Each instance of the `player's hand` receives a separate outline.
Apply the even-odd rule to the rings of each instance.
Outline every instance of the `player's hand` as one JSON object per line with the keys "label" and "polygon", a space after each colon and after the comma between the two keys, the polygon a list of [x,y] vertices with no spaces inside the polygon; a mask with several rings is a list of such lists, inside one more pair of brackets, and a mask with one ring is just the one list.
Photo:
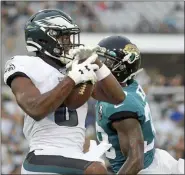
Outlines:
{"label": "player's hand", "polygon": [[[97,45],[97,46],[91,48],[89,47],[80,46],[79,48],[71,49],[69,50],[69,54],[72,59],[73,57],[73,60],[66,65],[66,67],[67,69],[71,67],[73,62],[73,61],[78,60],[83,60],[87,59],[92,55],[96,53],[96,51],[100,50],[101,48],[101,47]],[[97,58],[98,60],[98,57]]]}
{"label": "player's hand", "polygon": [[71,67],[73,68],[68,72],[68,76],[72,79],[73,79],[76,85],[80,83],[84,83],[88,81],[91,81],[93,85],[94,84],[96,83],[97,79],[96,75],[94,71],[98,70],[99,68],[99,66],[95,64],[91,64],[96,60],[98,56],[97,54],[94,54],[91,56],[86,60],[83,63],[79,64],[78,65],[79,60],[77,60],[73,61]]}
{"label": "player's hand", "polygon": [[100,46],[96,46],[91,48],[91,47],[80,46],[79,48],[71,49],[69,51],[69,55],[76,60],[83,60],[88,58],[94,53],[99,50],[100,50]]}

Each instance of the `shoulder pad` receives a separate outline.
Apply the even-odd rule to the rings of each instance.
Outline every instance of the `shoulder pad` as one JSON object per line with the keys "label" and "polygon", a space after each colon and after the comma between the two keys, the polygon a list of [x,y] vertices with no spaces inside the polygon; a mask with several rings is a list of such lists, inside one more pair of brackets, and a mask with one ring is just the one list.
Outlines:
{"label": "shoulder pad", "polygon": [[4,72],[4,81],[6,85],[7,83],[7,79],[8,79],[12,76],[18,73],[25,74],[28,78],[29,76],[29,68],[31,64],[32,61],[31,60],[29,57],[30,56],[15,56],[13,57],[6,62]]}

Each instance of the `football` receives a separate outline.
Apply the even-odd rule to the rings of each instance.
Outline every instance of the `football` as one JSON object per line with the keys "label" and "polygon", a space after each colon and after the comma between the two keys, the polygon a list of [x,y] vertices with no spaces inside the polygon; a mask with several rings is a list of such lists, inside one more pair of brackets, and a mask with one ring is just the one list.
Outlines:
{"label": "football", "polygon": [[75,87],[67,98],[64,102],[65,105],[70,109],[76,109],[78,108],[87,102],[89,98],[90,98],[94,88],[93,84],[90,82],[85,82],[87,83],[80,84],[76,86]]}

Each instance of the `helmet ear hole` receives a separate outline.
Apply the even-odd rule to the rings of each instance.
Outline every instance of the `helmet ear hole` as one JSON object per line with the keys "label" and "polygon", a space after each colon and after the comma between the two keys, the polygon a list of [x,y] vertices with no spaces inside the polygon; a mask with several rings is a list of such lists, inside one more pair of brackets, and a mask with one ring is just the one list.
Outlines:
{"label": "helmet ear hole", "polygon": [[45,41],[47,40],[39,39],[39,42],[43,44],[47,44],[49,42]]}

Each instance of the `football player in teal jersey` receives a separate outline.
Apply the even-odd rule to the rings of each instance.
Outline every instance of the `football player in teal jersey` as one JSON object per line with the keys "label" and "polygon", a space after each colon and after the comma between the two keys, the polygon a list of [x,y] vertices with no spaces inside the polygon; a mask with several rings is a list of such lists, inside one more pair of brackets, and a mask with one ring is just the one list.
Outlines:
{"label": "football player in teal jersey", "polygon": [[136,74],[140,72],[141,58],[140,52],[136,45],[132,43],[129,39],[119,36],[110,36],[100,41],[98,45],[102,48],[98,53],[99,57],[110,70],[122,86],[126,96],[125,100],[121,104],[116,105],[101,101],[98,101],[96,105],[96,127],[98,140],[107,142],[112,144],[112,147],[106,152],[106,156],[108,159],[114,172],[118,174],[147,174],[154,173],[152,174],[162,173],[173,174],[171,173],[179,174],[184,172],[184,160],[180,159],[179,161],[175,160],[169,153],[163,150],[155,148],[155,130],[152,121],[151,113],[147,99],[147,98],[142,88],[134,78]]}

